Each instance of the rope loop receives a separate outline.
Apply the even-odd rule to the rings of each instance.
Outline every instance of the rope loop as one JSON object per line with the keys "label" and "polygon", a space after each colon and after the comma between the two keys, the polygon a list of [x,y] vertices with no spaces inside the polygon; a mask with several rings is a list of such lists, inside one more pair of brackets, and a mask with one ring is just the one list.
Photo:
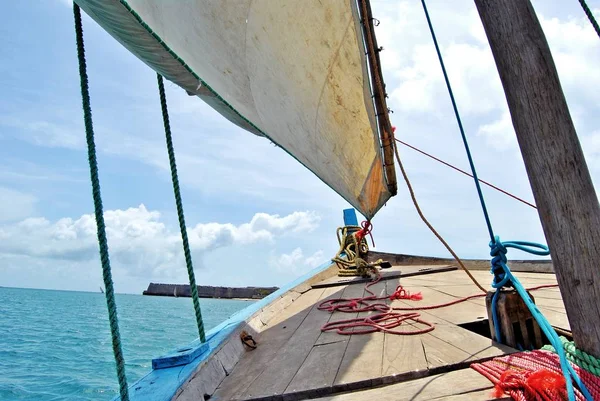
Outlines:
{"label": "rope loop", "polygon": [[510,285],[510,278],[504,267],[508,260],[506,256],[508,250],[505,244],[501,242],[499,236],[495,236],[494,242],[490,242],[489,245],[491,249],[490,256],[492,256],[491,265],[491,272],[494,276],[491,286],[497,289]]}
{"label": "rope loop", "polygon": [[375,246],[372,234],[372,224],[370,220],[366,220],[361,223],[361,229],[355,233],[355,237],[356,237],[358,243],[369,234],[370,237],[374,248]]}
{"label": "rope loop", "polygon": [[495,275],[491,286],[497,289],[493,296],[491,306],[496,338],[496,342],[501,342],[501,335],[497,310],[497,300],[500,292],[499,289],[510,283],[518,293],[548,339],[558,354],[561,365],[562,372],[565,379],[568,399],[574,401],[573,381],[578,386],[586,400],[592,400],[590,393],[577,374],[567,361],[564,349],[556,332],[537,307],[533,302],[527,291],[513,274],[507,264],[507,257],[506,259],[507,248],[515,248],[533,254],[544,256],[549,255],[549,250],[547,246],[541,244],[523,241],[514,241],[502,242],[498,236],[494,236],[494,241],[490,243],[492,260],[492,273]]}
{"label": "rope loop", "polygon": [[[507,248],[511,248],[518,249],[525,252],[536,255],[541,256],[546,256],[550,255],[550,251],[548,246],[541,244],[532,242],[522,241],[508,241],[501,244]],[[496,235],[496,238],[499,242],[499,239]]]}

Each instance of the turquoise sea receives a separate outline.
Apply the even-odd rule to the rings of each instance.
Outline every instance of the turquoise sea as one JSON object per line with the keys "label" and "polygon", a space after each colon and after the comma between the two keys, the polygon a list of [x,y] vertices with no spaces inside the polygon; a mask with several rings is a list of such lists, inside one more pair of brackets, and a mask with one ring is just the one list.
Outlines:
{"label": "turquoise sea", "polygon": [[[109,400],[119,393],[111,345],[105,298],[100,292],[96,293],[9,288],[0,288],[0,401],[23,400],[39,401],[62,400]],[[182,345],[186,344],[197,338],[197,332],[191,298],[154,297],[122,294],[117,296],[119,319],[128,379],[130,384],[151,370],[151,359]],[[253,301],[202,299],[201,304],[206,330],[212,328]]]}

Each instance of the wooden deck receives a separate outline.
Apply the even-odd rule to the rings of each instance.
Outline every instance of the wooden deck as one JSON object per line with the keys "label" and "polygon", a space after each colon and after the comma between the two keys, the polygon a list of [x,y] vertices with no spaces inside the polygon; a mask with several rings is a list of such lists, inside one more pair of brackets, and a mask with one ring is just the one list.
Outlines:
{"label": "wooden deck", "polygon": [[[458,325],[487,320],[484,298],[473,299],[457,305],[420,312],[423,319],[436,325],[434,331],[418,335],[398,335],[382,333],[342,335],[332,332],[321,332],[320,328],[327,322],[355,317],[351,314],[337,312],[332,314],[317,309],[318,303],[331,298],[349,298],[363,296],[365,284],[335,277],[319,282],[281,309],[272,313],[255,337],[259,345],[256,350],[246,352],[213,394],[210,400],[288,400],[313,399],[349,401],[362,399],[401,400],[464,399],[481,400],[490,399],[491,382],[469,368],[470,363],[513,352],[512,348],[500,345]],[[479,292],[461,270],[432,271],[441,267],[421,266],[393,267],[385,272],[385,279],[370,288],[378,295],[392,294],[400,282],[409,291],[423,293],[422,305],[440,304]],[[569,326],[558,288],[534,291],[536,303],[552,325],[568,330]],[[525,287],[556,283],[555,275],[538,273],[517,273]],[[474,276],[482,283],[488,284],[492,280],[488,271],[473,271]],[[391,306],[416,306],[416,301],[394,301]],[[398,273],[406,272],[415,275],[398,278]]]}

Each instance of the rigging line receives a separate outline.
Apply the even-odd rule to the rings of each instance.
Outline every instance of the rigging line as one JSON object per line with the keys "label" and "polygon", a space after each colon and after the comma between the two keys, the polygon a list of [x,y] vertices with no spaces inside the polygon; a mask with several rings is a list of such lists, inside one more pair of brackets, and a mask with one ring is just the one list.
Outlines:
{"label": "rigging line", "polygon": [[124,401],[129,401],[127,380],[125,369],[125,364],[120,337],[116,303],[110,263],[107,237],[104,219],[96,153],[87,71],[81,14],[80,7],[73,2],[73,9],[75,25],[80,81],[83,111],[89,164],[98,241],[105,288],[105,296],[107,305],[113,352],[115,361],[119,385],[120,399]]}
{"label": "rigging line", "polygon": [[[418,213],[422,220],[432,232],[453,256],[459,265],[465,272],[473,282],[482,292],[487,293],[487,291],[475,278],[470,272],[459,257],[450,246],[434,228],[424,215],[419,205],[407,174],[401,161],[398,150],[398,146],[394,146],[394,153],[403,177],[405,181],[414,205]],[[392,138],[395,139],[394,133],[392,131]]]}
{"label": "rigging line", "polygon": [[451,100],[453,108],[460,131],[473,176],[473,177],[480,201],[482,209],[487,226],[491,242],[495,242],[495,237],[481,188],[473,160],[458,109],[443,60],[437,40],[426,5],[425,0],[421,0],[422,4],[435,47],[436,51],[442,70],[445,81]]}
{"label": "rigging line", "polygon": [[206,341],[205,332],[194,271],[187,232],[182,201],[172,137],[165,90],[162,76],[157,73],[157,80],[165,133],[166,142],[170,165],[172,180],[174,194],[184,253],[195,315],[199,337],[201,343]]}
{"label": "rigging line", "polygon": [[[522,241],[502,242],[494,234],[479,181],[476,174],[476,170],[471,155],[467,139],[463,128],[450,83],[444,65],[442,57],[428,12],[426,7],[425,0],[421,0],[442,69],[447,87],[452,103],[470,165],[487,226],[491,239],[490,244],[492,260],[492,271],[494,278],[492,285],[496,290],[492,303],[492,310],[497,334],[499,335],[496,305],[495,304],[500,289],[510,282],[527,306],[534,318],[538,323],[546,336],[553,344],[559,353],[562,371],[566,381],[568,397],[569,401],[575,401],[573,382],[575,382],[584,394],[586,399],[592,399],[577,374],[568,363],[557,335],[543,315],[537,308],[517,278],[513,276],[509,268],[506,264],[507,260],[506,255],[507,247],[513,247],[529,253],[540,255],[549,255],[549,249],[544,245]],[[534,248],[542,249],[540,252]]]}
{"label": "rigging line", "polygon": [[[395,138],[395,142],[396,141],[424,155],[445,165],[469,177],[473,178],[473,175],[453,165],[438,158],[415,147],[407,143]],[[502,193],[535,209],[537,209],[536,205],[527,201],[500,188],[482,179],[479,179],[480,182]]]}
{"label": "rigging line", "polygon": [[585,0],[579,0],[579,2],[583,9],[589,20],[599,37],[600,37],[600,27],[593,14],[586,2]]}

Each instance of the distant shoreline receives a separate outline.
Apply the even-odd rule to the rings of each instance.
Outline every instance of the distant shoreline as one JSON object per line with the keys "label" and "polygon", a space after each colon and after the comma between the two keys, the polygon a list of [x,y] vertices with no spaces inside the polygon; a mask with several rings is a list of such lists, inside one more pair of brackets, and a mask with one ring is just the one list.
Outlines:
{"label": "distant shoreline", "polygon": [[[199,298],[225,299],[246,300],[251,301],[261,299],[278,290],[278,287],[232,287],[210,286],[197,286]],[[182,297],[191,297],[191,292],[189,284],[178,284],[150,283],[147,289],[141,294],[151,296]]]}

